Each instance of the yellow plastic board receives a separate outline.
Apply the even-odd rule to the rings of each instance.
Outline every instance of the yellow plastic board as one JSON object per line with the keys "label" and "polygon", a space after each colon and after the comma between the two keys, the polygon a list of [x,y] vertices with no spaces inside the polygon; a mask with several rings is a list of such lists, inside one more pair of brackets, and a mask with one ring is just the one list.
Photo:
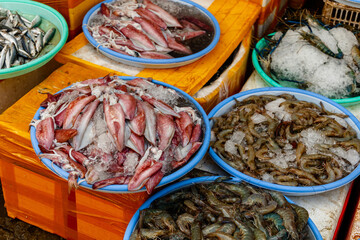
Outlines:
{"label": "yellow plastic board", "polygon": [[85,60],[77,56],[76,52],[89,45],[83,33],[79,35],[71,41],[56,55],[55,59],[61,63],[72,62],[91,69],[101,69],[110,72],[114,72],[120,75],[133,75],[141,77],[148,77],[171,84],[183,90],[191,95],[193,95],[204,86],[209,79],[215,74],[220,67],[250,31],[253,25],[257,19],[260,12],[261,7],[257,4],[248,1],[230,0],[225,3],[221,0],[214,0],[208,9],[216,18],[219,23],[221,33],[219,42],[215,48],[208,54],[197,61],[188,65],[176,68],[166,69],[144,69],[131,67],[135,74],[127,74],[127,68],[126,66],[121,69],[114,70],[114,68],[109,68],[110,64],[106,64],[107,61],[112,61],[98,52],[99,58],[106,61],[99,66],[95,58],[91,59]]}

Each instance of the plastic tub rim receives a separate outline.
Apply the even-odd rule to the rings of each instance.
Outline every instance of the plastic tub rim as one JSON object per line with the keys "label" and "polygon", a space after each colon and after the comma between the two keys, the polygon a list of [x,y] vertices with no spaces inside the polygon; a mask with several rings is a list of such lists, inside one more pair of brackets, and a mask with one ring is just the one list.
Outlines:
{"label": "plastic tub rim", "polygon": [[122,60],[136,64],[153,65],[164,66],[172,64],[181,63],[192,62],[204,56],[213,50],[219,41],[220,37],[220,27],[218,22],[214,16],[207,9],[196,3],[189,0],[170,0],[176,2],[184,2],[191,5],[196,7],[209,17],[211,21],[214,26],[214,35],[213,39],[207,47],[196,53],[186,56],[177,58],[169,59],[148,59],[137,57],[130,56],[113,51],[100,45],[91,35],[88,29],[87,30],[87,25],[92,14],[99,9],[102,3],[107,3],[115,1],[113,0],[106,0],[99,3],[89,10],[85,16],[82,23],[82,28],[85,36],[90,43],[95,47],[109,55]]}
{"label": "plastic tub rim", "polygon": [[[255,47],[252,52],[252,62],[256,71],[258,72],[262,79],[263,79],[269,84],[272,86],[277,87],[283,87],[282,85],[278,83],[265,73],[261,66],[259,62],[259,56],[256,50],[256,49],[261,50],[265,45],[265,38],[262,38],[257,42]],[[353,105],[359,102],[360,102],[360,96],[355,96],[357,97],[352,97],[340,99],[337,99],[331,98],[334,102],[347,106]],[[276,33],[272,33],[267,36],[272,37]],[[293,88],[296,89],[300,89],[298,88]]]}
{"label": "plastic tub rim", "polygon": [[[51,7],[39,2],[22,0],[11,0],[10,3],[16,3],[27,4],[32,6],[36,6],[40,8],[42,8],[48,11],[57,17],[61,24],[62,30],[60,41],[47,53],[44,55],[29,62],[25,64],[9,68],[10,69],[1,69],[0,71],[0,75],[11,74],[16,72],[20,72],[30,68],[37,67],[35,66],[39,65],[44,62],[46,63],[47,62],[55,56],[61,49],[65,44],[69,34],[68,27],[67,23],[63,16],[57,11]],[[5,3],[7,2],[1,2],[1,4]]]}
{"label": "plastic tub rim", "polygon": [[[139,219],[140,211],[149,207],[153,201],[157,199],[173,192],[189,186],[201,183],[215,182],[214,181],[223,176],[205,176],[203,177],[192,178],[175,183],[165,188],[153,195],[141,205],[137,211],[134,214],[127,226],[124,236],[123,240],[129,240],[132,233]],[[307,222],[315,237],[318,240],[323,239],[319,231],[309,216],[308,222]],[[234,183],[238,183],[243,180],[235,177],[230,177],[226,182]],[[289,199],[285,195],[285,198],[291,203],[295,203]]]}
{"label": "plastic tub rim", "polygon": [[[156,187],[160,187],[170,183],[181,177],[194,168],[197,164],[203,157],[207,151],[210,141],[210,124],[206,114],[202,107],[190,95],[183,91],[169,84],[155,80],[152,80],[152,82],[174,90],[195,105],[200,114],[202,118],[205,129],[205,132],[203,132],[203,139],[202,144],[200,148],[195,155],[192,156],[186,164],[177,169],[172,173],[163,177],[163,178],[160,182]],[[95,191],[105,192],[112,193],[118,193],[125,192],[132,193],[146,190],[145,187],[137,191],[128,191],[127,185],[123,184],[122,185],[114,184],[98,189],[94,190]],[[52,161],[46,158],[41,158],[41,160],[52,172],[61,177],[67,180],[69,173],[68,173],[56,165],[52,163]],[[31,142],[34,150],[37,155],[41,152],[35,134],[35,127],[31,126],[30,132],[31,138]],[[84,181],[78,184],[88,189],[92,190],[92,185],[88,184]],[[117,76],[123,80],[130,80],[139,77],[121,76]],[[39,119],[40,111],[44,108],[40,107],[35,114],[34,119]],[[60,92],[65,89],[67,88],[63,88]]]}
{"label": "plastic tub rim", "polygon": [[[223,169],[227,172],[234,176],[242,179],[247,182],[260,187],[285,193],[290,194],[294,194],[297,196],[315,194],[332,190],[341,187],[354,180],[358,176],[360,175],[360,164],[348,175],[336,181],[327,184],[312,186],[300,186],[298,187],[281,185],[264,181],[250,176],[243,173],[235,169],[228,164],[219,157],[210,145],[209,153],[213,160]],[[316,98],[333,106],[341,111],[345,114],[349,116],[348,118],[354,123],[360,132],[360,123],[358,119],[348,110],[344,107],[330,99],[318,94],[304,90],[300,89],[292,88],[286,88],[280,87],[276,88],[272,87],[262,88],[254,89],[238,93],[224,100],[217,105],[208,115],[209,119],[215,115],[219,110],[227,104],[235,99],[245,96],[251,96],[251,94],[264,92],[262,93],[271,92],[287,93],[291,94],[292,92],[310,96]],[[210,125],[212,128],[212,123],[210,120]]]}

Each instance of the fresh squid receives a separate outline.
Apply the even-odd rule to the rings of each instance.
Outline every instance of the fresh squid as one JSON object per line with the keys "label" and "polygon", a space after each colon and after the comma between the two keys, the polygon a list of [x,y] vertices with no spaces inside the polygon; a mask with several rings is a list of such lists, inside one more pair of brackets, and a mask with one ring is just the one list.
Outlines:
{"label": "fresh squid", "polygon": [[[117,77],[107,77],[96,79],[91,79],[76,83],[61,93],[54,95],[48,95],[45,101],[41,104],[44,108],[40,115],[40,119],[31,123],[36,129],[36,137],[42,153],[38,157],[50,159],[53,163],[69,173],[69,188],[77,188],[79,179],[85,179],[95,190],[113,184],[127,184],[129,191],[138,190],[145,186],[149,195],[165,175],[189,161],[202,144],[202,134],[201,119],[195,109],[190,106],[183,106],[185,100],[174,91],[151,82],[151,79],[134,79],[130,81],[124,81]],[[174,103],[174,99],[182,104],[181,108]],[[172,98],[167,100],[167,96]]]}

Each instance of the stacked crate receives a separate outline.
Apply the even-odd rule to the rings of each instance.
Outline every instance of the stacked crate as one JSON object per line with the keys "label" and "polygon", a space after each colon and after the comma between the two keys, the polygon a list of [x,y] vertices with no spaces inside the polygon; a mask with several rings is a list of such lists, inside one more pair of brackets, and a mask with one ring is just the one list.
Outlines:
{"label": "stacked crate", "polygon": [[270,33],[273,30],[277,23],[279,18],[282,16],[287,6],[288,0],[249,0],[252,2],[260,5],[261,7],[261,11],[258,19],[255,25],[255,31],[254,35],[259,38],[260,38],[266,34]]}
{"label": "stacked crate", "polygon": [[35,0],[45,4],[55,9],[61,13],[67,21],[69,29],[69,40],[73,38],[82,31],[81,29],[82,25],[82,21],[84,17],[88,10],[89,10],[98,3],[104,0]]}
{"label": "stacked crate", "polygon": [[93,191],[82,188],[69,192],[67,181],[57,176],[43,165],[35,153],[31,145],[29,130],[29,125],[41,103],[47,96],[38,92],[49,91],[53,94],[75,82],[103,76],[107,73],[100,70],[94,71],[69,63],[57,69],[44,81],[34,88],[17,102],[0,115],[0,140],[1,144],[0,153],[0,173],[6,209],[10,217],[17,218],[67,239],[120,239],[124,232],[132,216],[148,197],[146,192],[126,194],[115,194]]}

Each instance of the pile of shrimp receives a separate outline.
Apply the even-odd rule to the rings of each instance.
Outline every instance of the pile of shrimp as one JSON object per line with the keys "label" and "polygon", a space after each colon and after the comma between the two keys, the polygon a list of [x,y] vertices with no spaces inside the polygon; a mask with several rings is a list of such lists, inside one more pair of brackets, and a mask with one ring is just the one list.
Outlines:
{"label": "pile of shrimp", "polygon": [[255,178],[273,183],[290,186],[309,186],[326,184],[341,179],[355,169],[359,162],[360,142],[354,129],[345,121],[346,115],[327,111],[321,102],[319,106],[313,103],[299,100],[289,94],[283,94],[278,96],[272,95],[251,96],[241,101],[237,101],[232,110],[221,116],[212,118],[213,122],[211,145],[213,149],[227,164],[241,172]]}
{"label": "pile of shrimp", "polygon": [[256,50],[259,56],[259,62],[263,71],[276,82],[285,87],[293,87],[305,89],[328,97],[338,99],[359,96],[360,92],[360,46],[357,33],[355,30],[341,24],[334,26],[325,25],[308,12],[303,12],[300,17],[300,20],[288,20],[281,23],[287,27],[280,28],[273,37],[265,37],[265,47]]}
{"label": "pile of shrimp", "polygon": [[131,239],[306,239],[308,231],[306,227],[309,216],[307,210],[294,204],[290,204],[280,193],[256,188],[244,183],[235,184],[222,182],[218,182],[210,184],[197,184],[168,195],[153,202],[150,208],[145,209],[140,212],[140,220],[137,228],[133,233]]}

